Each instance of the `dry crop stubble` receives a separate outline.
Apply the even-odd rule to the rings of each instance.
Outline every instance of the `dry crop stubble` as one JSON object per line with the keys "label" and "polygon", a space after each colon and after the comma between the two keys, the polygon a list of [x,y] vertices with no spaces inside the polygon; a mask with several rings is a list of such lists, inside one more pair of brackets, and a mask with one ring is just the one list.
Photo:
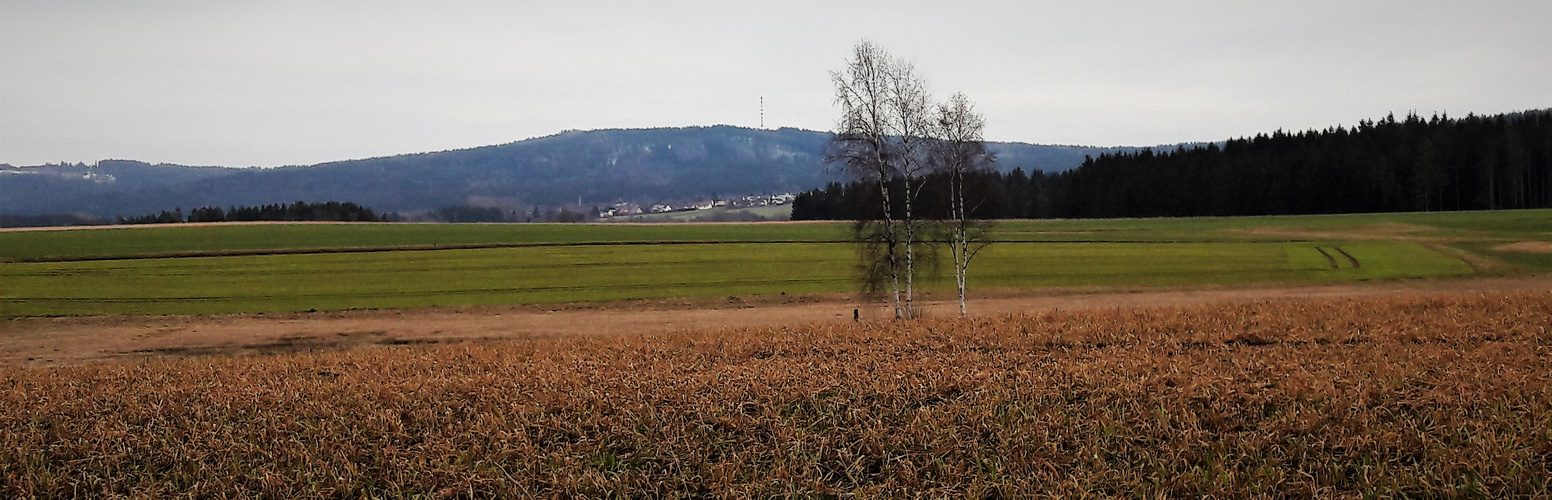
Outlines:
{"label": "dry crop stubble", "polygon": [[0,386],[0,476],[9,495],[69,495],[81,491],[149,497],[184,494],[294,497],[450,495],[659,496],[877,495],[892,496],[1367,496],[1547,496],[1552,469],[1552,296],[1547,291],[1053,313],[899,323],[872,323],[443,345],[315,354],[173,360],[138,364],[5,371]]}

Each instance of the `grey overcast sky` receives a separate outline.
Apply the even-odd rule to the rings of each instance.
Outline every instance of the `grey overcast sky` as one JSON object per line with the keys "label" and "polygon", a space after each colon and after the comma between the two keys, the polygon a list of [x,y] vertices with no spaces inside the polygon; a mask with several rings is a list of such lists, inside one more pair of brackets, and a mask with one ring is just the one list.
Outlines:
{"label": "grey overcast sky", "polygon": [[914,64],[939,96],[964,91],[987,117],[988,139],[1052,144],[1146,145],[1222,139],[1273,130],[1319,128],[1397,113],[1488,114],[1552,106],[1552,0],[1390,1],[1180,1],[1146,0],[1020,1],[629,1],[140,1],[0,0],[0,162],[19,165],[118,158],[196,165],[275,166],[499,144],[574,129],[658,127],[724,124],[757,127],[763,95],[766,127],[832,128],[837,117],[828,72],[841,68],[853,44],[866,37]]}

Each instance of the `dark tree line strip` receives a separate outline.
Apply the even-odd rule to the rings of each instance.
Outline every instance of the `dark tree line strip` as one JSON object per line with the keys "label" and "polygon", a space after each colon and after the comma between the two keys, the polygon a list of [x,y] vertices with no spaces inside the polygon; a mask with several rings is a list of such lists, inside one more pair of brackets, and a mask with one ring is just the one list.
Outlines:
{"label": "dark tree line strip", "polygon": [[157,214],[126,218],[120,216],[116,223],[123,224],[175,223],[184,222],[270,221],[324,221],[347,222],[375,222],[397,220],[397,214],[379,214],[372,209],[349,202],[339,202],[309,203],[298,201],[290,204],[271,204],[259,206],[233,206],[225,209],[213,206],[193,209],[185,216],[180,208],[173,211],[163,211]]}
{"label": "dark tree line strip", "polygon": [[[800,193],[792,206],[792,220],[825,220],[878,221],[884,218],[880,207],[881,189],[877,183],[848,183],[832,182],[825,187]],[[1028,183],[1028,177],[1020,168],[1009,174],[1000,174],[992,170],[962,173],[967,196],[965,212],[968,218],[981,220],[1002,218],[1007,188],[1004,183],[1016,177]],[[952,173],[941,172],[928,175],[918,181],[916,188],[919,192],[915,207],[916,216],[922,220],[936,222],[953,222],[955,201],[952,196]],[[895,180],[888,183],[890,193],[897,199],[904,190],[903,181]],[[903,207],[894,207],[893,218],[902,218]]]}
{"label": "dark tree line strip", "polygon": [[[983,172],[971,176],[986,187],[974,218],[1082,218],[1263,215],[1552,208],[1552,113],[1551,109],[1492,116],[1422,118],[1416,115],[1363,122],[1351,129],[1339,127],[1291,134],[1279,131],[1197,148],[1101,155],[1074,169],[1054,175],[1017,169],[1009,173]],[[860,183],[836,184],[803,193],[794,201],[793,220],[853,220],[873,215],[865,211],[879,189]],[[948,182],[928,177],[921,197],[926,200],[947,198]],[[931,217],[946,217],[946,207],[934,212],[930,202],[917,206]]]}

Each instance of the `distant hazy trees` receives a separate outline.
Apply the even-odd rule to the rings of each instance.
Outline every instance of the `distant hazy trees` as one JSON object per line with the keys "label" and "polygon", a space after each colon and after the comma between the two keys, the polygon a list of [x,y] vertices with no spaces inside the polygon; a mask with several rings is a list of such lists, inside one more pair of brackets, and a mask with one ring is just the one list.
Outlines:
{"label": "distant hazy trees", "polygon": [[180,207],[172,211],[168,211],[164,210],[157,214],[146,215],[127,218],[120,216],[115,223],[120,224],[146,224],[169,223],[180,223],[186,221]]}
{"label": "distant hazy trees", "polygon": [[186,222],[263,221],[381,221],[393,219],[393,215],[381,215],[372,209],[348,202],[336,202],[312,203],[298,201],[290,204],[273,204],[257,206],[233,206],[225,209],[213,206],[192,209],[185,218],[181,208],[170,211],[163,211],[158,214],[116,219],[119,224],[173,223]]}
{"label": "distant hazy trees", "polygon": [[70,214],[20,215],[0,215],[0,227],[36,227],[59,226],[94,225],[108,224],[112,222],[90,214],[76,213]]}
{"label": "distant hazy trees", "polygon": [[[924,82],[911,63],[895,58],[866,40],[856,45],[845,69],[831,74],[836,90],[835,100],[843,112],[826,161],[863,186],[860,196],[871,198],[873,206],[854,210],[855,234],[862,251],[862,275],[865,292],[887,292],[895,318],[911,318],[917,314],[914,302],[915,274],[923,254],[931,257],[936,241],[929,236],[941,232],[939,221],[921,217],[918,211],[926,178],[939,171],[958,169],[959,174],[982,167],[991,160],[981,143],[982,119],[972,111],[969,101],[960,94],[944,105],[934,105]],[[961,293],[972,250],[969,218],[963,218],[948,231]],[[952,192],[950,205],[964,208],[965,184],[960,181]]]}

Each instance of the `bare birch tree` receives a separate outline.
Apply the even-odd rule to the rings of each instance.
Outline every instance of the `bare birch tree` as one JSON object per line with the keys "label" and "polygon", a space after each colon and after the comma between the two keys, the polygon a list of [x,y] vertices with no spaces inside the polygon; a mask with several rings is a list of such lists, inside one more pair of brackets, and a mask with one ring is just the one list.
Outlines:
{"label": "bare birch tree", "polygon": [[[963,315],[964,307],[965,272],[983,240],[965,202],[965,174],[990,162],[980,135],[984,122],[963,95],[957,95],[947,104],[935,105],[924,81],[911,63],[897,59],[865,40],[856,46],[845,70],[831,73],[842,116],[827,159],[847,176],[877,187],[879,216],[860,216],[854,229],[861,246],[864,290],[875,293],[887,288],[896,319],[916,317],[915,275],[920,263],[935,263],[936,244],[951,239]],[[925,220],[918,212],[918,199],[929,176],[940,168],[953,176],[954,215],[949,238],[933,238],[931,234],[942,234],[940,221]]]}
{"label": "bare birch tree", "polygon": [[[887,52],[864,40],[856,45],[845,70],[830,73],[836,89],[835,102],[842,107],[842,116],[827,159],[833,165],[838,165],[846,176],[875,185],[879,189],[880,221],[873,221],[861,216],[855,228],[864,252],[864,288],[888,288],[895,318],[905,317],[900,291],[901,259],[899,248],[901,238],[894,217],[889,183],[897,177],[897,169],[892,159],[894,147],[890,138],[896,131],[891,119],[889,94],[893,62]],[[887,285],[880,286],[878,281],[884,281]]]}
{"label": "bare birch tree", "polygon": [[914,278],[917,267],[917,249],[924,241],[918,238],[922,228],[915,209],[924,179],[931,165],[930,159],[933,127],[933,107],[924,80],[917,76],[913,65],[904,61],[894,60],[887,75],[889,120],[894,126],[894,138],[896,169],[902,184],[901,210],[903,215],[899,225],[903,255],[904,292],[903,305],[905,317],[916,317],[916,309],[914,301]]}
{"label": "bare birch tree", "polygon": [[933,158],[936,169],[948,177],[949,187],[950,218],[948,222],[948,242],[954,262],[955,278],[959,301],[960,316],[966,316],[966,291],[969,264],[974,257],[990,243],[990,223],[972,218],[971,213],[977,208],[967,185],[967,177],[989,169],[995,157],[986,150],[983,137],[984,118],[974,110],[973,103],[961,93],[955,93],[948,101],[937,106]]}

